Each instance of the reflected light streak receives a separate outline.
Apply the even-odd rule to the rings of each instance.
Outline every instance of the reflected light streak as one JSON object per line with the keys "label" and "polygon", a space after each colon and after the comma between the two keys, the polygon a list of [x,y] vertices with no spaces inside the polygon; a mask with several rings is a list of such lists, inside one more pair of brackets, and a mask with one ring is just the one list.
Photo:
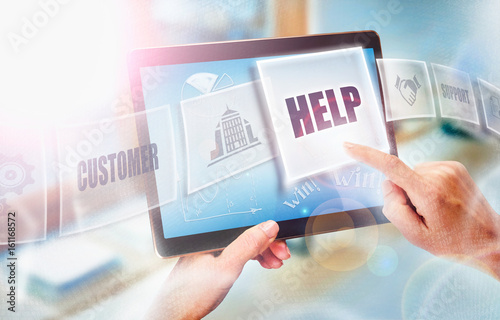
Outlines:
{"label": "reflected light streak", "polygon": [[[102,106],[116,95],[118,73],[126,68],[124,48],[120,47],[118,32],[119,25],[116,2],[102,4],[97,1],[90,2],[70,2],[60,7],[56,15],[49,17],[45,26],[39,28],[34,36],[18,46],[18,53],[8,40],[0,45],[4,58],[0,62],[0,85],[4,89],[0,112],[1,119],[38,126],[56,125],[74,118],[80,121],[94,117],[101,112]],[[9,3],[9,10],[1,10],[0,19],[3,29],[22,36],[23,25],[43,10],[36,1],[28,6],[16,3]],[[7,14],[15,17],[7,19],[1,19]],[[14,11],[12,6],[17,6]]]}

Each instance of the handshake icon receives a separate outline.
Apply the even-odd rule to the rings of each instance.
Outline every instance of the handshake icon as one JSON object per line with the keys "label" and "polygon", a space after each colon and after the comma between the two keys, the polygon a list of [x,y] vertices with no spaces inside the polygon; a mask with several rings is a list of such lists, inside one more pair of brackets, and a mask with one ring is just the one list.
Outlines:
{"label": "handshake icon", "polygon": [[402,81],[398,74],[395,86],[399,91],[401,95],[410,106],[411,106],[415,103],[416,99],[416,95],[418,90],[421,86],[416,77],[416,75],[411,79],[403,79]]}

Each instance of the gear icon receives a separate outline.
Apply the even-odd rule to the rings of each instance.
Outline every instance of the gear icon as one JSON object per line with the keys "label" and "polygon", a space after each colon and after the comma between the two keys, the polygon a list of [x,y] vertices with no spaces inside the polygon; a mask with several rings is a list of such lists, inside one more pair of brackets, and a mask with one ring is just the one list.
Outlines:
{"label": "gear icon", "polygon": [[29,165],[24,162],[21,155],[17,155],[16,157],[10,157],[0,154],[0,196],[4,195],[9,192],[13,192],[19,195],[21,195],[25,186],[35,182],[31,176],[31,172],[34,170],[34,166]]}

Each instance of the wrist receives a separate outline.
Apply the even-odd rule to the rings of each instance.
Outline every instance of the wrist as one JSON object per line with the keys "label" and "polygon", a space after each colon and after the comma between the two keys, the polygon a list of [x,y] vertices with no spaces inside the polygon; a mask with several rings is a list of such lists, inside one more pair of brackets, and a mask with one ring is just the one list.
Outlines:
{"label": "wrist", "polygon": [[500,248],[496,250],[477,257],[480,262],[480,268],[484,270],[488,273],[495,277],[496,279],[500,281]]}
{"label": "wrist", "polygon": [[484,266],[483,268],[491,274],[500,281],[500,215],[496,214],[492,209],[493,213],[493,222],[489,231],[489,244],[485,248],[480,255],[476,257]]}

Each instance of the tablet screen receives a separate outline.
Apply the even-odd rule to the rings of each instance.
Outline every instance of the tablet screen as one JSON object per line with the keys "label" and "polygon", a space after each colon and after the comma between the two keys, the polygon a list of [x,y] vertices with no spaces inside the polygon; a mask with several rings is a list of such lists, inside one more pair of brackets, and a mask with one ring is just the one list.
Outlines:
{"label": "tablet screen", "polygon": [[[367,225],[387,222],[380,211],[383,201],[380,187],[384,177],[377,171],[349,159],[314,170],[308,163],[320,163],[323,151],[329,148],[334,150],[333,154],[344,152],[338,149],[343,141],[361,142],[352,140],[349,134],[337,133],[336,144],[326,136],[322,138],[324,148],[316,148],[310,143],[302,150],[285,159],[284,145],[276,138],[282,127],[290,127],[291,115],[273,111],[270,107],[269,82],[259,64],[264,61],[285,61],[290,58],[330,52],[335,56],[336,47],[323,46],[318,49],[293,51],[289,54],[272,54],[242,58],[224,59],[211,58],[205,60],[183,63],[146,63],[138,68],[143,98],[143,107],[146,112],[149,139],[158,155],[169,157],[170,175],[156,174],[154,190],[156,194],[150,206],[154,211],[152,224],[155,235],[157,249],[160,236],[171,246],[162,256],[209,250],[226,245],[246,228],[270,219],[280,222],[280,237],[304,236],[304,224],[312,217],[370,209]],[[369,126],[363,125],[363,129],[380,142],[379,149],[389,152],[389,148],[376,66],[377,53],[371,48],[358,48],[363,61],[346,57],[350,63],[363,65],[373,94]],[[340,93],[343,88],[332,88],[331,92],[325,89],[317,104],[323,109],[322,122],[331,122],[330,129],[336,129],[331,101],[332,95],[337,94],[338,113],[349,124]],[[309,100],[311,116],[298,123],[305,136],[321,135],[322,131],[313,103]],[[290,170],[290,163],[298,163],[303,157],[306,165],[296,174]],[[308,120],[316,121],[308,132]],[[309,99],[314,96],[306,92],[302,95]],[[351,101],[356,101],[355,94],[350,93]],[[300,96],[294,101],[300,104]],[[353,227],[360,226],[355,221]]]}

